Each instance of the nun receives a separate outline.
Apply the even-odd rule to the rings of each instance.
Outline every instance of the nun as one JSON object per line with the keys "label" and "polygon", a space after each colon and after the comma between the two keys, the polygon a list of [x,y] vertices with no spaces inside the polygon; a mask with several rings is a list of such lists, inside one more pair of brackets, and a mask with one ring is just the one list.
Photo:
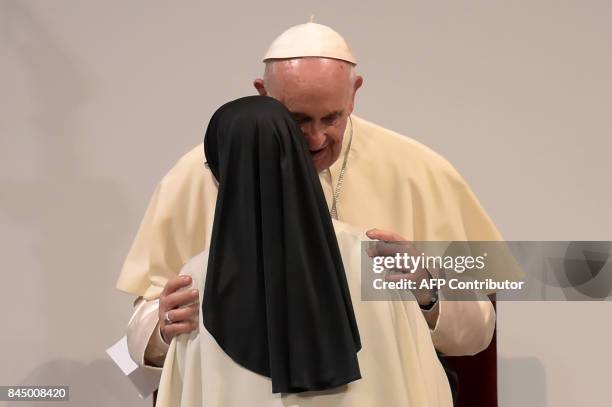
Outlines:
{"label": "nun", "polygon": [[448,380],[435,351],[428,325],[417,301],[361,301],[362,241],[367,239],[363,230],[332,219],[317,173],[297,122],[280,102],[268,96],[250,96],[227,103],[216,111],[208,126],[204,141],[205,159],[218,184],[210,248],[190,259],[180,273],[191,277],[192,287],[199,290],[198,330],[173,337],[165,358],[157,400],[157,407],[244,406],[358,406],[451,407],[452,399]]}

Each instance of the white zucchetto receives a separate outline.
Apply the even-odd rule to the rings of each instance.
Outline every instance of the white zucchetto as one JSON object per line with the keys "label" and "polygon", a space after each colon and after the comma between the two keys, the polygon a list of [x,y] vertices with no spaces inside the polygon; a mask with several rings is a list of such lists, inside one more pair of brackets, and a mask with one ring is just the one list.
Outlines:
{"label": "white zucchetto", "polygon": [[304,57],[322,57],[342,60],[356,65],[357,61],[352,53],[343,37],[331,28],[327,26],[311,22],[297,25],[290,28],[285,31],[273,41],[263,59],[263,63],[271,59],[286,59]]}

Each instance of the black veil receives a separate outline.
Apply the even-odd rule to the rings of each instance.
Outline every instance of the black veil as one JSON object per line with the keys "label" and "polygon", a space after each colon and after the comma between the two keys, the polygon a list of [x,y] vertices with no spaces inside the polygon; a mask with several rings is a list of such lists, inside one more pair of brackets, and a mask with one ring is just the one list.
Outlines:
{"label": "black veil", "polygon": [[331,219],[320,183],[300,129],[286,108],[272,97],[250,96],[227,103],[216,111],[207,128],[204,145],[207,162],[219,185],[202,307],[204,325],[224,351],[237,363],[252,371],[272,378],[272,392],[289,393],[333,388],[361,378],[356,352],[361,345],[343,265]]}

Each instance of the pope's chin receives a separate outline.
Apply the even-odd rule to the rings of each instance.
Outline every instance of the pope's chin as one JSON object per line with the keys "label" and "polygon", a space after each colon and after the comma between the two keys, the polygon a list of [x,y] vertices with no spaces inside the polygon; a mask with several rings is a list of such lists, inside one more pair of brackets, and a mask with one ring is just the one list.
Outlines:
{"label": "pope's chin", "polygon": [[332,165],[334,161],[331,156],[331,148],[329,146],[317,151],[310,151],[311,156],[312,160],[317,172],[320,172],[328,168]]}

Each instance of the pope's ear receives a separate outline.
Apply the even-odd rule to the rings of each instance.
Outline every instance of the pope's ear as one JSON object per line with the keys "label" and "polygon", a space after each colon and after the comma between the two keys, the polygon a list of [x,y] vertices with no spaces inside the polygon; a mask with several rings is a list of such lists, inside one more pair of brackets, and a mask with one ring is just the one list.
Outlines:
{"label": "pope's ear", "polygon": [[349,112],[350,115],[353,112],[355,100],[355,96],[357,92],[357,91],[363,84],[363,79],[361,76],[357,76],[354,81],[354,83],[350,101]]}
{"label": "pope's ear", "polygon": [[353,94],[353,98],[357,91],[363,84],[363,77],[358,75],[355,79],[354,81]]}
{"label": "pope's ear", "polygon": [[260,96],[267,96],[267,92],[264,86],[264,82],[263,79],[259,78],[253,81],[253,84],[255,88]]}

